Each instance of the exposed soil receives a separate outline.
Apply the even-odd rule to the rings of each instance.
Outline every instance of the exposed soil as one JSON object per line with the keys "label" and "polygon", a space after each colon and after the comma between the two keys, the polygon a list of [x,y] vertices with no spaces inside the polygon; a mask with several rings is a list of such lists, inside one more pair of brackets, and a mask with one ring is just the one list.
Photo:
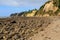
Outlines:
{"label": "exposed soil", "polygon": [[31,37],[30,38],[29,40],[60,40],[60,18],[58,17],[56,18],[52,18],[54,19],[46,28],[45,27],[43,31],[39,31],[38,33]]}
{"label": "exposed soil", "polygon": [[[60,24],[59,26],[60,22],[60,17],[12,17],[8,18],[0,18],[0,40],[60,40]],[[55,36],[55,34],[56,34],[56,35]]]}

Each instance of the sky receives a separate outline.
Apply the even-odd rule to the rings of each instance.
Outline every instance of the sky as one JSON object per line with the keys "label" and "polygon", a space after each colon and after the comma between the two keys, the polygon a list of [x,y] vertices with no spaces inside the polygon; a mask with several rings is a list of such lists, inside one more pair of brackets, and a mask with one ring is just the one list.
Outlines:
{"label": "sky", "polygon": [[19,13],[19,12],[31,10],[37,8],[35,9],[39,9],[47,0],[0,0],[0,17],[3,17],[8,16],[13,13]]}

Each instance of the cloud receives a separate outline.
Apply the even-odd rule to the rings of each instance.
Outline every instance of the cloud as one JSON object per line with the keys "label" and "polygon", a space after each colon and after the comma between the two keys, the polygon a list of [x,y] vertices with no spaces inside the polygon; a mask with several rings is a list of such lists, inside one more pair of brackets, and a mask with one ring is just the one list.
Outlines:
{"label": "cloud", "polygon": [[0,0],[0,5],[12,6],[38,6],[42,4],[48,0]]}
{"label": "cloud", "polygon": [[0,5],[4,5],[13,6],[18,6],[19,5],[16,1],[12,0],[0,0]]}

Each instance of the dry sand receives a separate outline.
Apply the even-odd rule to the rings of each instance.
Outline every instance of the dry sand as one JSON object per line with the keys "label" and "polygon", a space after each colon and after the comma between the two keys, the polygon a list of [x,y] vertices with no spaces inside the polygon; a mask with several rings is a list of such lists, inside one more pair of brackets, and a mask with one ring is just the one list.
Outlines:
{"label": "dry sand", "polygon": [[0,40],[60,40],[60,17],[12,17],[10,18],[0,18]]}
{"label": "dry sand", "polygon": [[56,18],[50,23],[52,24],[49,24],[45,29],[44,27],[44,31],[41,31],[36,34],[29,39],[30,40],[60,40],[60,18],[58,18],[60,17]]}

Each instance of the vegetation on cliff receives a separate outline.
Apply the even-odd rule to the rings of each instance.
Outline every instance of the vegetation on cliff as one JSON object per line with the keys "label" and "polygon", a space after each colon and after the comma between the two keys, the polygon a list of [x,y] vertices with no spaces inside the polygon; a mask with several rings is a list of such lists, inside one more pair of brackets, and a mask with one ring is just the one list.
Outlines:
{"label": "vegetation on cliff", "polygon": [[50,0],[48,1],[43,5],[38,9],[40,10],[35,9],[31,10],[18,13],[12,14],[9,16],[19,16],[28,17],[32,17],[37,16],[35,17],[47,16],[60,16],[60,0]]}

